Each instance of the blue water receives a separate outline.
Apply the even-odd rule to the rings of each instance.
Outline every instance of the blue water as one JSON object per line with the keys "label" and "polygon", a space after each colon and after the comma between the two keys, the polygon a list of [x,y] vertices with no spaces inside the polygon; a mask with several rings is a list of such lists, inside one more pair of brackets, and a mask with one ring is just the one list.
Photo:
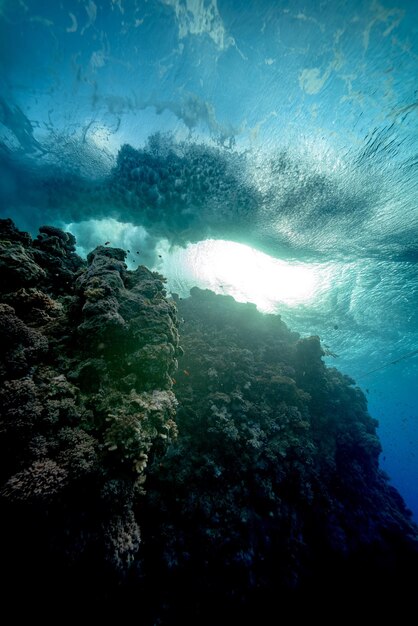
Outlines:
{"label": "blue water", "polygon": [[[418,73],[418,3],[406,0],[395,3],[375,0],[284,1],[194,0],[60,0],[2,0],[0,6],[0,212],[33,233],[45,222],[73,229],[82,253],[105,240],[142,251],[141,260],[167,274],[170,288],[185,293],[193,283],[257,302],[261,309],[278,311],[293,329],[305,334],[318,334],[334,355],[326,359],[355,378],[367,395],[371,414],[378,419],[383,450],[380,462],[418,519],[418,410],[417,406],[418,330],[418,104],[416,80]],[[313,297],[290,302],[279,293],[273,273],[267,283],[275,287],[274,294],[251,291],[238,274],[208,273],[209,257],[184,255],[172,246],[200,243],[209,239],[237,242],[275,258],[314,268],[319,282]],[[114,194],[109,183],[120,147],[126,143],[142,151],[138,179],[119,178],[125,187]],[[231,253],[223,265],[239,264]]]}

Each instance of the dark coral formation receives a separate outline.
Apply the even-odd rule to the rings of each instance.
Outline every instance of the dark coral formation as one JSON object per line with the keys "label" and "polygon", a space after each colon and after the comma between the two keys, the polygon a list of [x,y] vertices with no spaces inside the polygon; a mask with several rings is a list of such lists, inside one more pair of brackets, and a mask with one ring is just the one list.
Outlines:
{"label": "dark coral formation", "polygon": [[144,486],[146,462],[162,452],[176,431],[174,420],[176,401],[170,386],[179,348],[175,306],[166,299],[162,277],[141,267],[134,272],[127,271],[122,250],[99,247],[90,254],[87,264],[75,255],[75,237],[56,228],[43,226],[36,240],[17,231],[10,220],[1,220],[0,225],[1,292],[0,297],[0,338],[4,357],[0,365],[1,449],[0,474],[4,533],[3,555],[8,554],[11,572],[23,560],[38,578],[44,564],[47,578],[64,577],[72,567],[74,576],[90,576],[125,577],[138,551],[140,532],[134,506]]}
{"label": "dark coral formation", "polygon": [[[162,277],[143,267],[127,272],[124,250],[98,246],[83,262],[76,254],[72,235],[45,225],[36,240],[16,230],[10,219],[0,222],[0,341],[4,351],[0,367],[0,494],[2,509],[1,551],[11,591],[61,594],[67,599],[99,599],[102,607],[117,600],[141,611],[141,624],[243,624],[251,610],[261,615],[291,607],[295,617],[298,607],[322,615],[330,597],[353,606],[372,597],[373,589],[406,601],[414,589],[418,567],[417,531],[402,500],[377,465],[380,450],[375,421],[368,415],[365,396],[351,379],[324,365],[319,337],[299,338],[276,316],[260,314],[254,306],[194,288],[189,299],[167,300]],[[180,349],[177,310],[182,318]]]}
{"label": "dark coral formation", "polygon": [[301,338],[290,331],[278,316],[260,314],[252,304],[238,304],[231,298],[193,288],[190,298],[176,301],[183,320],[180,337],[185,354],[179,361],[175,389],[179,404],[177,416],[179,436],[162,459],[153,464],[147,497],[152,514],[145,532],[154,561],[159,554],[158,581],[165,571],[165,589],[169,589],[167,604],[176,606],[176,624],[185,619],[190,595],[200,621],[216,624],[243,621],[251,608],[257,614],[291,606],[294,616],[302,600],[309,600],[309,608],[325,612],[330,598],[358,606],[361,600],[371,607],[374,589],[407,602],[417,578],[417,531],[398,493],[390,485],[378,466],[380,446],[376,433],[377,422],[368,415],[365,396],[350,378],[323,364],[323,351],[318,337]]}

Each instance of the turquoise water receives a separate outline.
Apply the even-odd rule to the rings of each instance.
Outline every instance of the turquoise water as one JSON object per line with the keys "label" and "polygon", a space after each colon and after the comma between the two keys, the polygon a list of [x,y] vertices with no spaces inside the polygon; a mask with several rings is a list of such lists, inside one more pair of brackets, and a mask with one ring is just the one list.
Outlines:
{"label": "turquoise water", "polygon": [[128,261],[133,267],[139,260],[167,275],[169,288],[185,296],[194,284],[256,303],[260,310],[280,313],[291,328],[305,335],[318,334],[331,353],[329,362],[356,379],[368,397],[370,413],[379,420],[382,445],[381,464],[418,518],[417,472],[418,413],[416,397],[418,357],[417,199],[418,131],[416,77],[418,73],[418,5],[412,1],[246,2],[227,0],[80,1],[3,0],[0,5],[0,213],[34,234],[43,222],[66,227],[76,234],[81,254],[106,240],[131,250]]}

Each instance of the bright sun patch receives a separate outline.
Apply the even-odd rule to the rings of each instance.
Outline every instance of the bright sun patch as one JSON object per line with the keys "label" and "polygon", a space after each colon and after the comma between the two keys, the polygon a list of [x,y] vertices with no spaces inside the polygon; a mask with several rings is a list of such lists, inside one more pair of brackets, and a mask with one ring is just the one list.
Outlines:
{"label": "bright sun patch", "polygon": [[189,244],[186,249],[177,249],[171,253],[168,263],[162,270],[167,275],[181,286],[182,278],[189,284],[196,284],[202,287],[211,289],[218,293],[232,295],[236,300],[254,302],[261,311],[273,311],[279,302],[291,306],[311,302],[324,286],[318,267],[312,264],[282,261],[271,257],[248,246],[223,240],[207,240],[196,244]]}

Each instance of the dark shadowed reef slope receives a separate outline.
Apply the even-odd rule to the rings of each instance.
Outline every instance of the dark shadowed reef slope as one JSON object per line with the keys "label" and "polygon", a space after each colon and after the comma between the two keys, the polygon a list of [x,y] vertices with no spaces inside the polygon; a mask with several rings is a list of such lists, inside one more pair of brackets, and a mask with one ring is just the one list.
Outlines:
{"label": "dark shadowed reef slope", "polygon": [[134,272],[126,271],[124,250],[97,247],[84,263],[74,252],[74,237],[51,227],[42,227],[36,240],[16,230],[11,220],[2,220],[0,242],[1,294],[0,298],[1,368],[0,486],[2,513],[2,567],[10,588],[24,596],[35,591],[41,607],[52,593],[68,599],[105,598],[108,606],[116,600],[139,609],[138,624],[212,623],[236,623],[251,612],[285,609],[327,612],[331,597],[347,607],[365,599],[372,607],[381,594],[402,606],[412,606],[418,570],[417,531],[403,502],[377,465],[380,450],[375,421],[368,415],[365,397],[351,379],[324,365],[318,337],[301,338],[290,331],[278,316],[260,314],[254,306],[194,288],[189,299],[166,299],[162,277],[141,267]]}
{"label": "dark shadowed reef slope", "polygon": [[65,591],[64,581],[82,587],[89,580],[88,589],[123,580],[136,557],[140,541],[140,531],[134,506],[143,488],[146,465],[153,454],[159,454],[175,432],[175,400],[170,375],[174,371],[178,346],[176,307],[165,298],[162,278],[143,267],[128,273],[124,261],[126,253],[121,249],[96,248],[85,263],[74,253],[75,241],[72,235],[51,227],[42,227],[36,241],[16,230],[11,220],[1,220],[0,251],[1,290],[0,319],[2,358],[0,372],[1,444],[2,553],[8,579],[19,588],[26,583],[28,591],[38,582],[45,593],[53,583]]}
{"label": "dark shadowed reef slope", "polygon": [[[239,609],[260,611],[270,607],[275,615],[279,605],[328,613],[330,598],[341,600],[347,611],[363,599],[370,608],[382,593],[400,607],[413,605],[413,589],[417,581],[417,532],[401,498],[378,466],[380,444],[376,434],[377,422],[368,415],[365,396],[350,378],[323,364],[323,351],[318,337],[301,338],[286,327],[279,316],[259,314],[254,305],[237,303],[231,298],[193,288],[189,299],[175,301],[183,321],[180,340],[185,354],[180,358],[176,381],[178,439],[171,445],[162,461],[155,462],[148,479],[148,501],[156,516],[146,534],[154,555],[159,554],[167,577],[166,588],[173,590],[174,598],[194,598],[201,620],[210,615],[215,624],[222,605],[231,622]],[[298,603],[301,599],[310,601],[306,608]]]}

